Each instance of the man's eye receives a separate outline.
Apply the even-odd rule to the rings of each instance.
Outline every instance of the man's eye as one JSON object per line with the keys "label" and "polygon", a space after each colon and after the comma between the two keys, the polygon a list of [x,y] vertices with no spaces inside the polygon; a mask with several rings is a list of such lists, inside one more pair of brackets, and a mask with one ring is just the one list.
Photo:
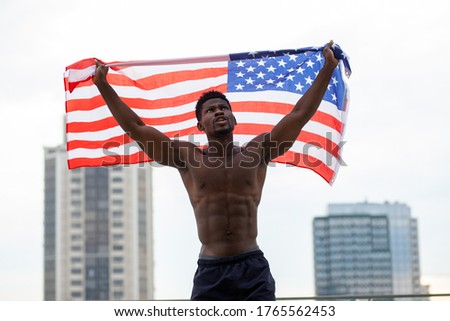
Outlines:
{"label": "man's eye", "polygon": [[223,106],[222,105],[221,110],[227,110],[230,109],[226,106]]}

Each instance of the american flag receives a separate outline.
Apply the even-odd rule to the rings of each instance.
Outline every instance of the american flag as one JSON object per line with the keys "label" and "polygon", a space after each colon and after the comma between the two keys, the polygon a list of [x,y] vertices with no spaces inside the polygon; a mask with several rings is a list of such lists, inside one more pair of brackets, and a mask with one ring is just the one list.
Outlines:
{"label": "american flag", "polygon": [[[206,135],[197,129],[194,109],[197,100],[202,93],[209,90],[217,90],[226,93],[238,122],[234,132],[236,144],[243,145],[257,135],[271,130],[276,123],[291,110],[300,97],[308,90],[324,63],[322,52],[324,46],[284,50],[250,52],[218,56],[152,61],[131,61],[107,63],[110,68],[107,79],[124,102],[138,114],[146,124],[153,126],[172,138],[188,140],[200,145],[207,145]],[[95,58],[81,60],[67,67],[64,76],[66,96],[66,126],[68,163],[69,169],[88,166],[102,166],[141,163],[151,161],[138,146],[118,125],[92,81],[95,65]],[[305,126],[290,151],[272,161],[311,169],[321,176],[330,184],[334,182],[341,160],[343,137],[348,109],[348,90],[344,75],[349,76],[351,72],[347,55],[335,44],[333,49],[340,62],[334,72],[318,111]]]}

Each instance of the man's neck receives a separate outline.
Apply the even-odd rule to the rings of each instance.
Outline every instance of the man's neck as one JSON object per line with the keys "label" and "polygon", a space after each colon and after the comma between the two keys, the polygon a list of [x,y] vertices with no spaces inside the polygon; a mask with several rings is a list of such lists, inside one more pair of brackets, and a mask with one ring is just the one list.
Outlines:
{"label": "man's neck", "polygon": [[216,157],[227,157],[233,155],[234,144],[232,135],[228,135],[223,137],[208,138],[208,142],[207,153],[209,156]]}

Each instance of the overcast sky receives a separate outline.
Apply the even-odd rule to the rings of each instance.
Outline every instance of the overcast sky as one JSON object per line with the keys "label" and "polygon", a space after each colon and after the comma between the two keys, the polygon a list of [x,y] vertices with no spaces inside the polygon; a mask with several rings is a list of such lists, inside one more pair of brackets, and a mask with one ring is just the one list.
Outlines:
{"label": "overcast sky", "polygon": [[[269,260],[277,285],[277,296],[314,296],[312,218],[326,214],[326,205],[331,202],[402,202],[411,207],[413,217],[418,218],[420,259],[422,282],[431,285],[431,293],[450,292],[450,185],[450,156],[448,137],[450,106],[447,97],[449,90],[450,10],[446,1],[337,1],[265,0],[189,1],[185,0],[137,1],[102,1],[0,0],[0,97],[1,143],[0,172],[3,183],[0,188],[0,300],[42,300],[43,294],[43,147],[61,144],[63,139],[64,94],[63,73],[66,66],[84,58],[96,57],[104,61],[154,59],[215,55],[247,51],[297,48],[324,44],[332,38],[349,55],[353,73],[349,80],[350,106],[343,158],[347,166],[342,167],[332,188],[312,171],[279,165],[269,169],[259,211],[259,244]],[[199,247],[192,210],[177,172],[169,168],[154,168],[155,280],[157,299],[189,298]]]}

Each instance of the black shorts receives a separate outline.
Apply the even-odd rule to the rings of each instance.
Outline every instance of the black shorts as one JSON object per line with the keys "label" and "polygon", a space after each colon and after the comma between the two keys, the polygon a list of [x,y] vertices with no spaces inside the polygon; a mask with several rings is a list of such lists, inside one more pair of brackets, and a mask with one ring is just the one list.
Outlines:
{"label": "black shorts", "polygon": [[229,301],[254,300],[271,301],[275,300],[275,282],[271,274],[268,262],[264,256],[263,252],[259,250],[249,252],[233,256],[214,259],[198,259],[198,268],[195,274],[191,300],[200,300],[211,301],[218,300]]}

